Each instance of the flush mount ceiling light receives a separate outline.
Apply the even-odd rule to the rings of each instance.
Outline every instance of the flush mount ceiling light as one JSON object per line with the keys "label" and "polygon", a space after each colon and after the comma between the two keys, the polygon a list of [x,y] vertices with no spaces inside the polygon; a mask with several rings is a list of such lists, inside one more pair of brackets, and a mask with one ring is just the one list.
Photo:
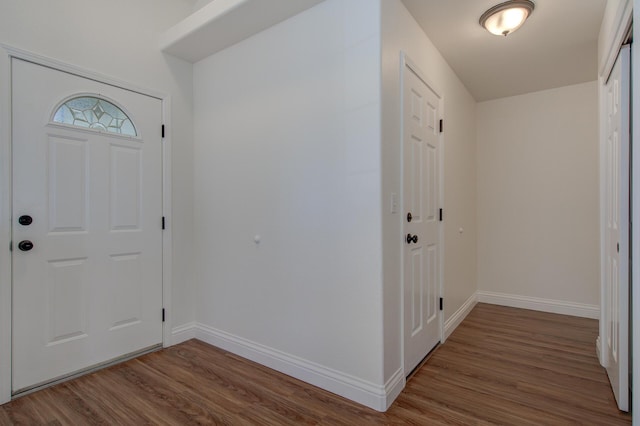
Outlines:
{"label": "flush mount ceiling light", "polygon": [[492,34],[506,36],[521,27],[530,14],[533,12],[535,5],[531,0],[511,0],[495,6],[486,11],[480,18],[479,23]]}

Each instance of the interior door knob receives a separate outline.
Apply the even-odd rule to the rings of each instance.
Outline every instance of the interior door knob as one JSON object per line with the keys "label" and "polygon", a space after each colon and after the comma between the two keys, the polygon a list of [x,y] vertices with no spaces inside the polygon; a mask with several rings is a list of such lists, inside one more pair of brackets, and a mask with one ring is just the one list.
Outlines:
{"label": "interior door knob", "polygon": [[19,217],[18,221],[20,225],[26,226],[30,225],[33,221],[32,217],[28,215],[23,215]]}
{"label": "interior door knob", "polygon": [[28,240],[24,240],[20,242],[19,241],[18,248],[22,251],[30,251],[33,247],[34,246],[32,242]]}
{"label": "interior door knob", "polygon": [[407,234],[406,240],[408,244],[415,243],[419,242],[418,241],[418,236],[416,235]]}
{"label": "interior door knob", "polygon": [[410,211],[407,215],[407,222],[411,222],[413,218],[411,213]]}

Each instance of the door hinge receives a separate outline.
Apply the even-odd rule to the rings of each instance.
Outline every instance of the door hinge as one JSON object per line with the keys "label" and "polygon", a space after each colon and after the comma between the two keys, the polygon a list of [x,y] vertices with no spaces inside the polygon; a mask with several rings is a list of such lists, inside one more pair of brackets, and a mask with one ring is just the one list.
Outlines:
{"label": "door hinge", "polygon": [[443,297],[439,298],[439,310],[442,311],[443,309],[443,298],[441,298]]}
{"label": "door hinge", "polygon": [[617,251],[619,254],[619,243],[617,243]]}
{"label": "door hinge", "polygon": [[440,119],[439,122],[439,132],[442,133],[443,131],[443,119]]}
{"label": "door hinge", "polygon": [[165,322],[165,310],[166,309],[162,308],[162,322]]}
{"label": "door hinge", "polygon": [[161,137],[164,138],[165,138],[165,126],[166,125],[162,124],[161,129]]}
{"label": "door hinge", "polygon": [[163,215],[162,220],[162,230],[165,230],[165,218]]}
{"label": "door hinge", "polygon": [[443,221],[443,210],[441,207],[439,210],[439,221],[443,222],[441,221]]}

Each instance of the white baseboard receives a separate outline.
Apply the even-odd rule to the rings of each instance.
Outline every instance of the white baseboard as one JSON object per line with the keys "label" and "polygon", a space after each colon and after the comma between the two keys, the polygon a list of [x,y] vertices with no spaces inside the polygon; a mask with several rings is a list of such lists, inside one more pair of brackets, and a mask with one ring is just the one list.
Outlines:
{"label": "white baseboard", "polygon": [[385,408],[381,411],[386,411],[400,394],[404,388],[406,383],[406,378],[404,374],[404,370],[400,367],[390,378],[385,385],[385,391],[386,397]]}
{"label": "white baseboard", "polygon": [[178,344],[194,338],[196,337],[196,323],[195,321],[173,328],[171,334],[171,340],[170,345]]}
{"label": "white baseboard", "polygon": [[442,343],[444,343],[446,340],[453,332],[462,322],[475,306],[477,303],[477,294],[473,293],[465,302],[450,318],[445,321],[444,330],[444,334]]}
{"label": "white baseboard", "polygon": [[385,411],[404,387],[404,377],[401,370],[397,371],[384,386],[375,384],[315,363],[245,339],[197,322],[196,326],[195,337],[200,340],[293,377],[349,399],[378,411]]}
{"label": "white baseboard", "polygon": [[600,315],[600,310],[599,306],[556,300],[509,294],[483,291],[477,291],[477,302],[486,303],[540,311],[595,319],[599,319]]}
{"label": "white baseboard", "polygon": [[599,335],[596,340],[596,351],[599,362],[602,365],[600,366],[607,367],[603,364],[602,359],[602,355],[601,350],[602,352],[601,339]]}

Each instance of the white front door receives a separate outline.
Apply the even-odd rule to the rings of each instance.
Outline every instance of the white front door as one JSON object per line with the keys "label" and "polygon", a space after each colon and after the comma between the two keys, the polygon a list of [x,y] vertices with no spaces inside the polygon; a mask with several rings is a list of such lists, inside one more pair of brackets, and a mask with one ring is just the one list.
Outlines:
{"label": "white front door", "polygon": [[404,294],[404,374],[409,374],[440,340],[439,309],[440,274],[440,166],[440,135],[439,131],[440,99],[407,63],[403,72],[403,168],[404,276],[403,280]]}
{"label": "white front door", "polygon": [[605,87],[607,121],[606,126],[606,148],[607,152],[606,171],[606,236],[605,240],[606,272],[605,292],[607,299],[604,316],[606,327],[605,349],[607,353],[607,372],[620,410],[629,411],[628,364],[629,300],[629,145],[630,129],[629,125],[630,107],[629,99],[630,81],[630,46],[623,46]]}
{"label": "white front door", "polygon": [[12,389],[15,394],[105,362],[162,344],[162,213],[161,100],[21,60],[12,59],[13,245],[13,302]]}

